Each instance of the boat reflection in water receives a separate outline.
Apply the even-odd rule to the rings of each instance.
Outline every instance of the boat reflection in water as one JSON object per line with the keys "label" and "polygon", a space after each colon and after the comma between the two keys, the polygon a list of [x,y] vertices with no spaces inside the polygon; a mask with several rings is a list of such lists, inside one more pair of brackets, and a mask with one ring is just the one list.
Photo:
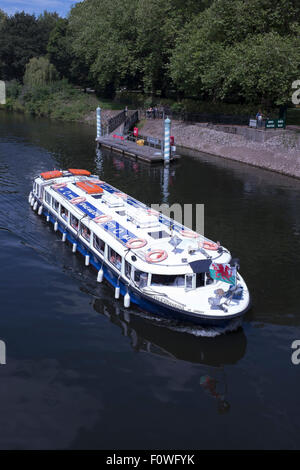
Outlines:
{"label": "boat reflection in water", "polygon": [[213,330],[204,329],[198,326],[180,325],[170,321],[159,321],[148,313],[125,309],[117,303],[113,304],[102,299],[95,299],[93,306],[96,311],[104,315],[114,324],[121,328],[124,335],[131,339],[131,346],[136,351],[157,355],[174,360],[184,361],[188,363],[201,365],[198,383],[202,389],[216,400],[219,413],[224,413],[230,410],[230,405],[228,401],[227,384],[224,366],[235,364],[243,357],[246,351],[247,341],[243,329],[239,328],[227,334],[222,334]]}

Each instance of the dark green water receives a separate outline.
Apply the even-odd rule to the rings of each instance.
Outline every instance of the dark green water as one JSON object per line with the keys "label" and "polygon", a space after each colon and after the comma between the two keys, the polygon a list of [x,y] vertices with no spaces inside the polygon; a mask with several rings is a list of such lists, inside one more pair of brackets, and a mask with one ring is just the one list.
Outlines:
{"label": "dark green water", "polygon": [[[299,367],[291,363],[291,343],[300,336],[299,283],[300,182],[280,175],[212,157],[185,157],[165,175],[162,167],[151,167],[115,155],[96,152],[93,129],[79,125],[32,119],[0,113],[0,194],[1,292],[0,337],[7,345],[7,365],[0,365],[0,448],[10,449],[47,448],[81,449],[90,448],[130,449],[300,448]],[[98,285],[93,268],[85,268],[82,257],[72,255],[70,246],[62,243],[49,224],[30,209],[27,200],[33,177],[40,172],[56,167],[82,167],[92,171],[121,190],[147,203],[205,203],[205,234],[220,241],[240,258],[242,273],[252,293],[253,308],[244,318],[243,327],[235,332],[216,337],[202,337],[197,330],[180,331],[154,324],[135,307],[124,311],[121,301],[115,301],[113,290],[106,284]]]}

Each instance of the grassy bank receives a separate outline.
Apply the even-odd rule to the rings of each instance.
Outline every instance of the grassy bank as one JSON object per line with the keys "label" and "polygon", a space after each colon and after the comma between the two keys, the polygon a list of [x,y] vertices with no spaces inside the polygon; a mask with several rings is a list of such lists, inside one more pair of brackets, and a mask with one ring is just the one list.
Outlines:
{"label": "grassy bank", "polygon": [[123,109],[123,105],[106,99],[100,99],[94,94],[90,94],[72,86],[65,80],[60,80],[47,85],[41,85],[33,87],[29,87],[23,86],[14,81],[7,84],[7,100],[6,109],[36,116],[42,116],[67,121],[88,121],[87,117],[100,105],[102,109],[116,110]]}

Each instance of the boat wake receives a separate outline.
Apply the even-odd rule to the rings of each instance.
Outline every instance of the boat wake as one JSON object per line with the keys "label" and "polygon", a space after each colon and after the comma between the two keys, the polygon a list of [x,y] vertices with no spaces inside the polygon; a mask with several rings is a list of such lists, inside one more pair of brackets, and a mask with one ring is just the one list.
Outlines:
{"label": "boat wake", "polygon": [[235,331],[242,326],[242,319],[240,318],[235,319],[229,324],[224,327],[202,327],[186,325],[178,325],[178,327],[170,326],[170,329],[180,332],[190,334],[197,337],[214,337],[231,332]]}
{"label": "boat wake", "polygon": [[138,311],[140,312],[135,311],[131,312],[146,320],[152,323],[165,328],[179,333],[188,334],[192,335],[196,337],[209,337],[213,338],[223,334],[229,333],[238,330],[242,325],[242,318],[236,318],[230,323],[224,327],[216,326],[206,326],[186,324],[172,320],[167,319],[163,318],[159,318],[146,312]]}

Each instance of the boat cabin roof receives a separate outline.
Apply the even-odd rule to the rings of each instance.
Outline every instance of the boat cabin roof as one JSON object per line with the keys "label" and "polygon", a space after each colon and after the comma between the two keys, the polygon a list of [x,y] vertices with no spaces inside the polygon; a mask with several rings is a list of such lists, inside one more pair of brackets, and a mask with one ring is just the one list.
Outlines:
{"label": "boat cabin roof", "polygon": [[[65,171],[62,176],[46,179],[40,176],[35,179],[36,183],[43,186],[51,195],[99,237],[139,270],[151,273],[162,274],[184,274],[193,272],[190,262],[212,259],[219,263],[224,262],[223,257],[228,263],[228,251],[223,249],[218,251],[207,251],[200,247],[198,242],[211,241],[161,213],[153,210],[145,204],[126,194],[100,179],[95,175],[75,174]],[[150,262],[145,258],[153,250],[162,250],[167,254],[166,258],[158,262]],[[129,254],[127,243],[136,239],[142,239],[144,245],[140,248],[131,248]],[[136,259],[132,260],[133,255]]]}

